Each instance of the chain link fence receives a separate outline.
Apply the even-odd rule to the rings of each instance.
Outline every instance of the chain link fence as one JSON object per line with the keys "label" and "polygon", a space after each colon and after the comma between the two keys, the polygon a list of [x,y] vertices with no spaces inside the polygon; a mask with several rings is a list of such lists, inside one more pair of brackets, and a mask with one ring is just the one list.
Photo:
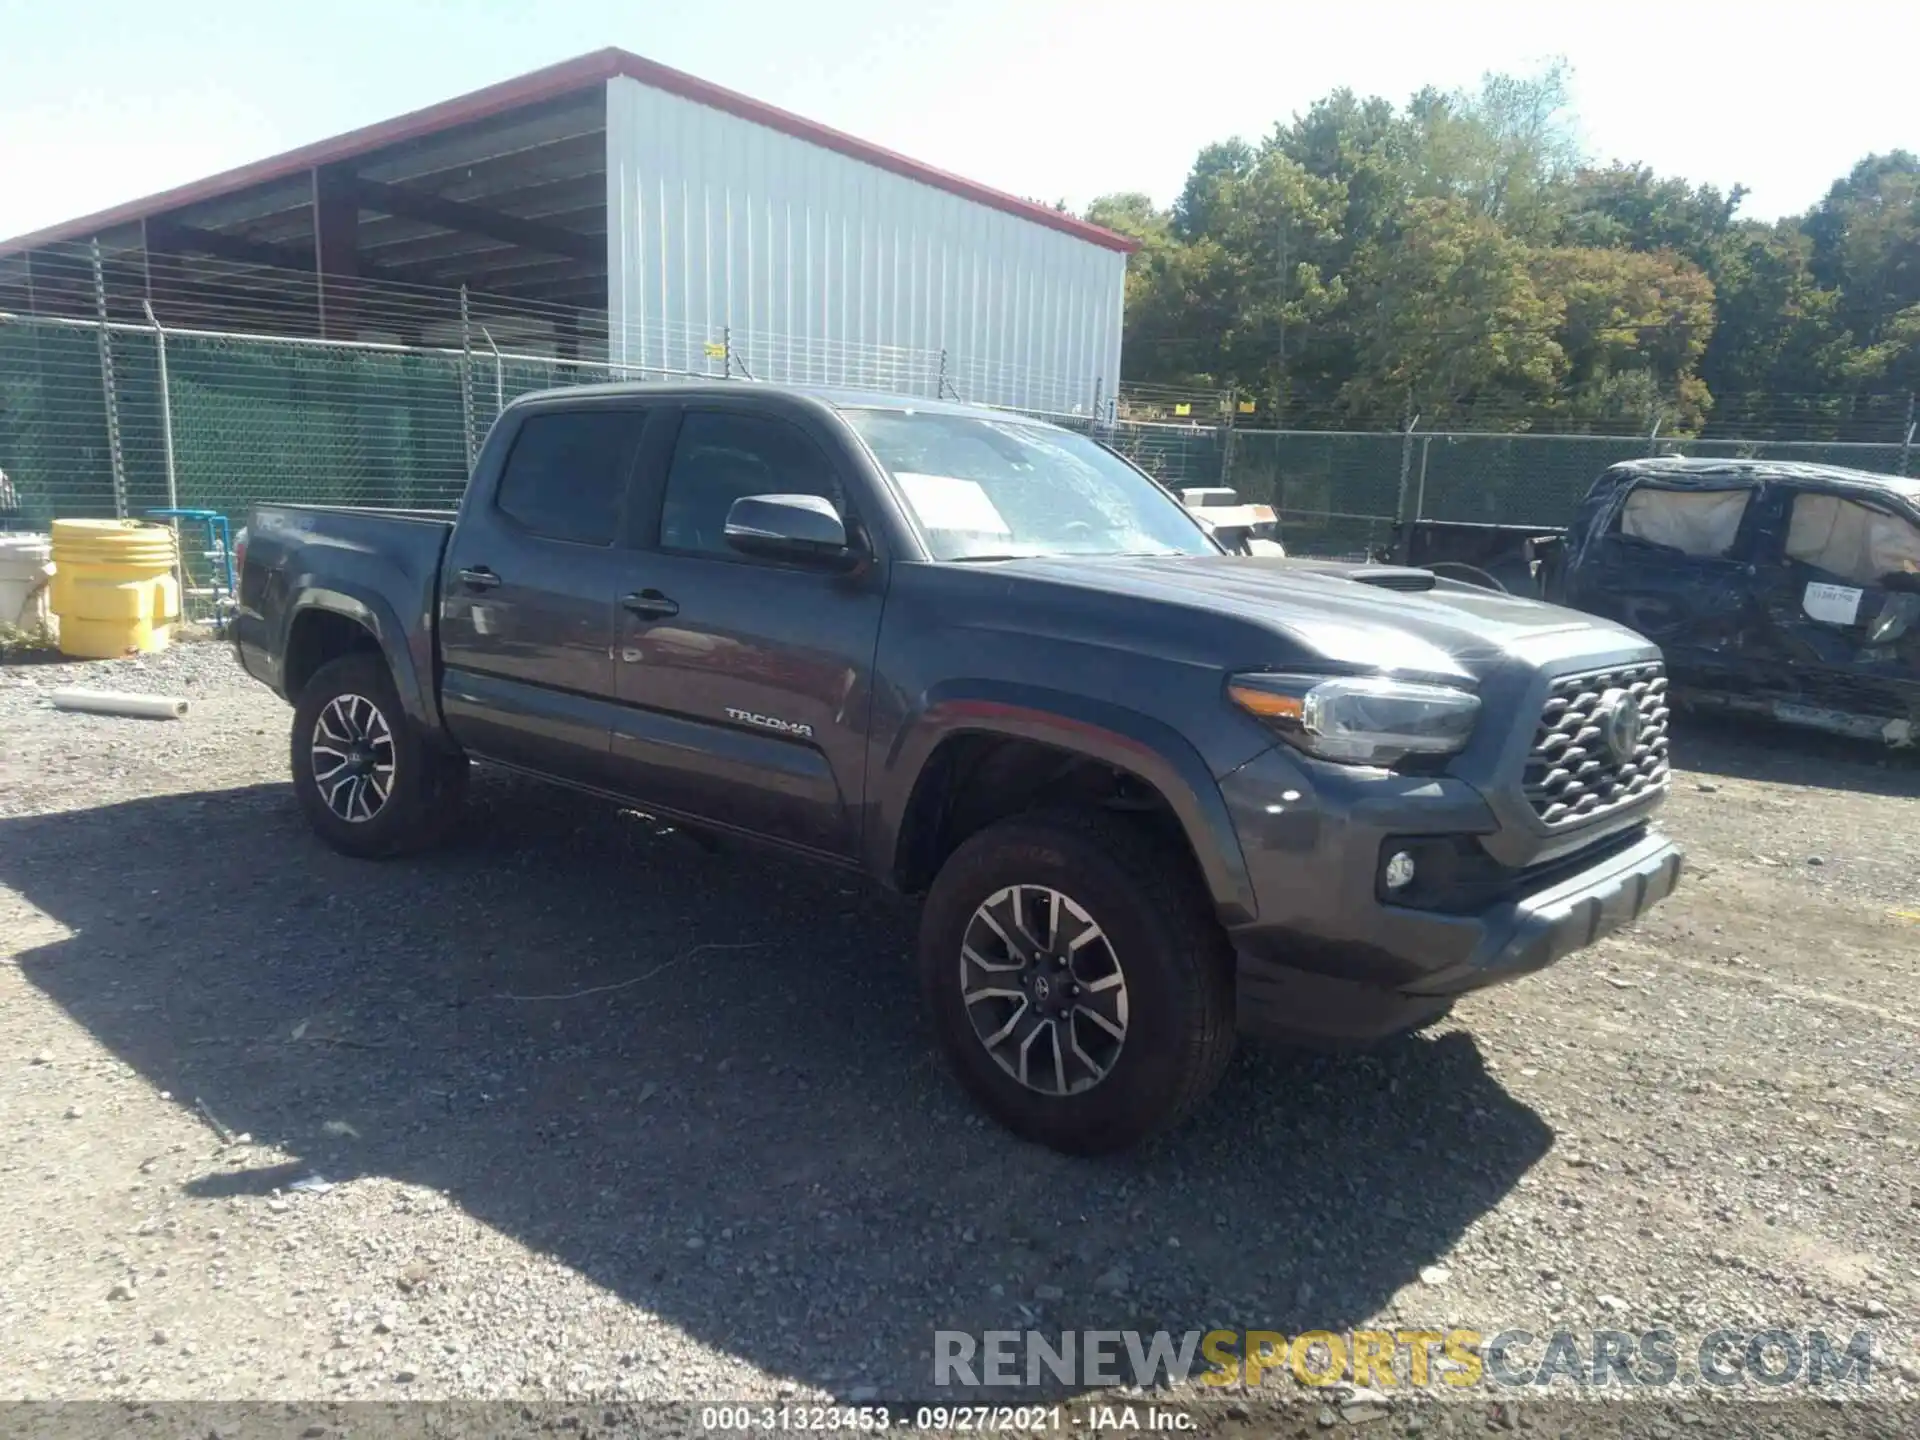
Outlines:
{"label": "chain link fence", "polygon": [[1786,460],[1905,475],[1913,464],[1912,443],[1852,443],[1793,440],[1656,440],[1623,436],[1453,432],[1419,433],[1235,430],[1225,480],[1245,501],[1275,506],[1283,541],[1293,553],[1356,558],[1388,547],[1399,519],[1563,528],[1598,475],[1611,464],[1654,454]]}
{"label": "chain link fence", "polygon": [[[251,334],[73,317],[0,313],[0,468],[10,481],[0,528],[43,528],[54,516],[135,516],[165,506],[213,510],[240,520],[253,502],[282,501],[430,508],[456,505],[478,447],[503,405],[521,393],[570,384],[676,373],[511,349],[494,337],[515,334],[510,317],[469,318],[462,296],[461,320],[439,331],[457,344],[417,345]],[[1246,428],[1234,393],[1021,376],[1035,414],[1096,435],[1174,489],[1223,485],[1278,511],[1282,539],[1294,553],[1353,557],[1389,546],[1399,517],[1561,527],[1601,469],[1652,452],[1806,460],[1911,474],[1913,444],[1789,440],[1672,440],[1598,435]],[[702,377],[801,378],[871,390],[966,400],[990,379],[984,367],[937,352],[794,345],[765,336],[723,332],[695,347]]]}
{"label": "chain link fence", "polygon": [[[162,506],[211,509],[238,519],[252,503],[272,500],[438,509],[456,504],[481,442],[505,404],[524,393],[572,384],[663,377],[786,379],[888,393],[964,400],[986,372],[945,354],[869,346],[794,345],[728,330],[691,348],[698,369],[665,370],[512,350],[496,343],[490,322],[461,326],[456,347],[231,332],[0,312],[0,463],[17,501],[0,526],[43,528],[53,517],[136,516]],[[1027,411],[1116,437],[1146,464],[1175,483],[1219,483],[1221,444],[1217,431],[1191,426],[1109,425],[1117,401],[1098,382],[1027,374],[1015,380],[1038,403]]]}

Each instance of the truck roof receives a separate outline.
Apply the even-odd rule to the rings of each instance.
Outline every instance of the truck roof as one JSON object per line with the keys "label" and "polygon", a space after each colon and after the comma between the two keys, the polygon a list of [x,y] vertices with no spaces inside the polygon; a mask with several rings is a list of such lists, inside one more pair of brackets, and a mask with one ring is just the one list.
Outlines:
{"label": "truck roof", "polygon": [[936,398],[850,388],[821,387],[745,379],[717,379],[688,378],[608,382],[563,386],[523,394],[509,402],[508,408],[537,402],[616,395],[640,395],[682,399],[737,397],[744,389],[814,399],[839,409],[888,409],[1018,421],[1056,428],[1051,422],[1023,412]]}
{"label": "truck roof", "polygon": [[1839,466],[1757,458],[1659,456],[1620,462],[1605,471],[1601,483],[1613,488],[1633,480],[1650,479],[1678,488],[1726,488],[1769,481],[1792,481],[1806,487],[1840,493],[1870,491],[1892,496],[1913,505],[1920,505],[1920,480]]}

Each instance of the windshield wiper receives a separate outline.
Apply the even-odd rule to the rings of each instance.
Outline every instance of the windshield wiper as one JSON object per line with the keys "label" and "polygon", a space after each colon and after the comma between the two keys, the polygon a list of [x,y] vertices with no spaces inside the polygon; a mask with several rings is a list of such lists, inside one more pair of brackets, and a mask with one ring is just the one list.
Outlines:
{"label": "windshield wiper", "polygon": [[1035,558],[1041,558],[1031,554],[970,554],[962,556],[951,557],[948,563],[983,563]]}

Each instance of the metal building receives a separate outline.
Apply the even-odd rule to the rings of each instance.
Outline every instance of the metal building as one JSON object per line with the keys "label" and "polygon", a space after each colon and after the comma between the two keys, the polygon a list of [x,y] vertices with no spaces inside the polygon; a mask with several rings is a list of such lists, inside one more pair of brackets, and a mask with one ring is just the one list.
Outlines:
{"label": "metal building", "polygon": [[462,291],[490,305],[489,343],[520,352],[632,367],[933,391],[1022,408],[1088,416],[1109,403],[1119,374],[1125,257],[1134,243],[1059,211],[986,188],[621,50],[609,49],[142,200],[0,243],[0,313],[139,322],[152,305],[163,325],[417,345],[460,344],[449,294]]}

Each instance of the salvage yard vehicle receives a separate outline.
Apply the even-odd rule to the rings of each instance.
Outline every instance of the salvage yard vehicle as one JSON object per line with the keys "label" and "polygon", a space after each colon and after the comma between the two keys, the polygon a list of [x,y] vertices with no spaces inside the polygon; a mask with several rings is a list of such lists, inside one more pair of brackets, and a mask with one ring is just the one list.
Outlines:
{"label": "salvage yard vehicle", "polygon": [[1180,493],[1182,504],[1229,553],[1285,556],[1286,551],[1278,538],[1278,517],[1270,504],[1243,504],[1233,489],[1225,487],[1184,488]]}
{"label": "salvage yard vehicle", "polygon": [[1898,746],[1913,745],[1920,722],[1920,481],[1835,467],[1769,461],[1657,457],[1612,465],[1592,486],[1569,529],[1428,521],[1402,526],[1391,553],[1401,562],[1507,593],[1536,595],[1623,623],[1661,644],[1677,698],[1689,706],[1733,710]]}
{"label": "salvage yard vehicle", "polygon": [[1681,459],[1676,456],[1611,466],[1593,486],[1570,531],[1559,593],[1566,604],[1625,623],[1661,644],[1677,691],[1688,703],[1760,714],[1785,722],[1902,746],[1913,744],[1920,721],[1920,481],[1831,467],[1766,461]]}
{"label": "salvage yard vehicle", "polygon": [[246,526],[235,637],[241,664],[294,705],[290,759],[297,800],[320,838],[349,856],[393,856],[445,835],[474,758],[574,787],[695,827],[766,841],[924,896],[916,964],[935,1032],[958,1077],[985,1108],[1020,1134],[1070,1152],[1110,1151],[1174,1124],[1214,1088],[1239,1032],[1362,1042],[1433,1022],[1462,994],[1539,969],[1629,923],[1677,884],[1681,852],[1650,823],[1668,788],[1666,682],[1658,647],[1619,624],[1439,580],[1423,570],[1228,554],[1170,492],[1096,441],[1034,420],[955,404],[723,382],[580,387],[513,401],[492,428],[457,514],[260,505]]}

